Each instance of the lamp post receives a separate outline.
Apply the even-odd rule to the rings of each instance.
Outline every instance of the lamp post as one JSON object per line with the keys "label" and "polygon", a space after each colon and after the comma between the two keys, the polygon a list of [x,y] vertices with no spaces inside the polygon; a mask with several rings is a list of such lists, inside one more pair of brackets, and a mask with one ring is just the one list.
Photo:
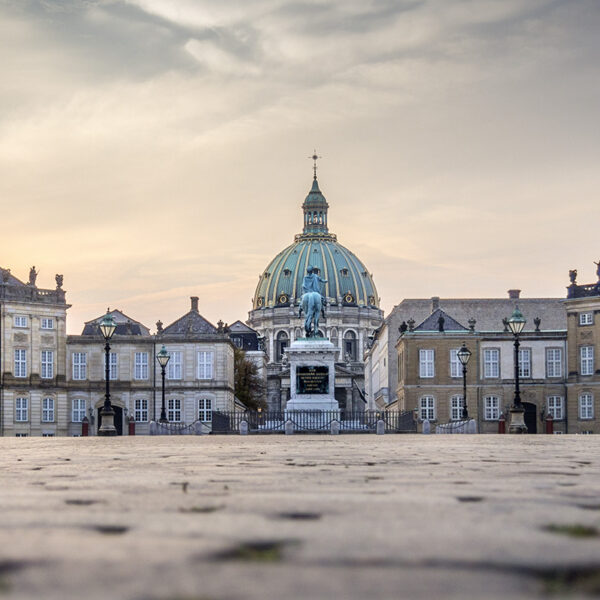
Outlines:
{"label": "lamp post", "polygon": [[157,355],[157,359],[161,367],[162,373],[162,396],[161,413],[160,417],[159,422],[164,423],[168,423],[166,412],[165,399],[165,370],[168,363],[170,359],[170,356],[167,351],[164,344],[161,349]]}
{"label": "lamp post", "polygon": [[466,346],[464,341],[462,347],[458,350],[457,355],[458,359],[462,365],[463,377],[463,409],[462,418],[465,420],[469,419],[467,404],[467,387],[466,383],[467,365],[471,356],[471,352]]}
{"label": "lamp post", "polygon": [[116,329],[116,324],[112,316],[108,312],[103,318],[99,325],[100,330],[105,340],[105,398],[103,407],[100,412],[102,421],[98,431],[98,436],[115,436],[117,433],[114,423],[114,417],[115,413],[112,407],[110,396],[110,346],[109,342],[113,335]]}
{"label": "lamp post", "polygon": [[521,401],[519,383],[519,335],[525,326],[526,320],[517,306],[507,322],[510,330],[514,337],[514,358],[515,380],[515,392],[513,405],[510,410],[510,419],[509,433],[527,433],[527,428],[524,421],[524,408]]}

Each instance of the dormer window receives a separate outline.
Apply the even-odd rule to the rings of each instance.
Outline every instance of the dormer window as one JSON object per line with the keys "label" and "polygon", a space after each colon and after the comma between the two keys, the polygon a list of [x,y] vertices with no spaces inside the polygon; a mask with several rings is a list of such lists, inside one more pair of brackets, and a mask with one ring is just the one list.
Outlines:
{"label": "dormer window", "polygon": [[362,274],[363,277],[368,277],[368,273],[367,271],[363,271]]}
{"label": "dormer window", "polygon": [[314,266],[313,271],[315,274],[320,275],[321,272],[319,268]]}
{"label": "dormer window", "polygon": [[283,275],[286,277],[290,277],[291,275],[291,270],[286,268],[286,269],[283,270]]}
{"label": "dormer window", "polygon": [[270,273],[269,272],[265,272],[264,275],[264,279],[268,279],[270,277]]}
{"label": "dormer window", "polygon": [[342,268],[340,271],[341,275],[345,277],[348,276],[349,272],[347,268]]}

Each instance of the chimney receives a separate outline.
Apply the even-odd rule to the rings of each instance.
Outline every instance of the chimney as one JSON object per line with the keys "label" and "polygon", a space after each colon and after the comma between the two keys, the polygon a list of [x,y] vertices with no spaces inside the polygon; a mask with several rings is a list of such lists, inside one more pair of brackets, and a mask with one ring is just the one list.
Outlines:
{"label": "chimney", "polygon": [[432,313],[439,308],[439,302],[440,298],[436,296],[435,296],[431,298],[431,311]]}
{"label": "chimney", "polygon": [[192,296],[191,298],[190,296],[191,302],[191,310],[195,312],[198,312],[198,302],[199,298],[196,296]]}
{"label": "chimney", "polygon": [[509,289],[508,292],[509,299],[514,300],[516,300],[520,298],[520,296],[521,290],[517,289]]}

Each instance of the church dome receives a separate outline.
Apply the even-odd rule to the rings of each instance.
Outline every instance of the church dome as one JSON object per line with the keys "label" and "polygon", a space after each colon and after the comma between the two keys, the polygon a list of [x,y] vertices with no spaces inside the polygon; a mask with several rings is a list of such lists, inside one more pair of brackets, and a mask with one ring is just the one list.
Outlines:
{"label": "church dome", "polygon": [[322,291],[332,305],[379,308],[379,298],[371,275],[360,259],[352,252],[337,242],[337,237],[328,231],[327,216],[328,205],[320,190],[315,173],[312,187],[302,206],[304,215],[304,226],[303,233],[296,235],[294,243],[283,250],[270,262],[260,277],[253,300],[253,309],[258,309],[289,306],[293,303],[298,304],[302,294],[302,283],[308,266],[314,267],[321,278],[327,280]]}

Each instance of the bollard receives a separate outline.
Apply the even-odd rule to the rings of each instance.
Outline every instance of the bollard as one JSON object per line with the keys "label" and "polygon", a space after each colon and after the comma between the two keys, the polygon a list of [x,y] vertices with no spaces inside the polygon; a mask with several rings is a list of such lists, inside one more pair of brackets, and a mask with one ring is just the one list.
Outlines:
{"label": "bollard", "polygon": [[194,425],[194,434],[197,435],[203,435],[203,429],[202,431],[203,423],[200,421],[196,421]]}
{"label": "bollard", "polygon": [[135,420],[133,416],[129,416],[128,423],[128,434],[131,436],[135,435]]}
{"label": "bollard", "polygon": [[89,421],[88,419],[85,415],[82,420],[82,431],[81,433],[82,437],[87,437],[89,434]]}
{"label": "bollard", "polygon": [[425,434],[430,434],[431,432],[431,426],[429,420],[425,419],[423,422],[422,429],[422,433]]}
{"label": "bollard", "polygon": [[380,418],[377,422],[376,427],[376,434],[379,435],[384,435],[385,433],[385,422],[381,419]]}
{"label": "bollard", "polygon": [[498,434],[505,434],[506,432],[506,422],[505,418],[503,414],[501,414],[498,420]]}
{"label": "bollard", "polygon": [[339,421],[335,420],[334,419],[331,423],[331,427],[330,432],[333,435],[338,435],[340,431],[340,425]]}
{"label": "bollard", "polygon": [[470,419],[467,424],[465,433],[470,434],[477,434],[477,423],[474,419]]}
{"label": "bollard", "polygon": [[149,434],[152,435],[157,435],[158,433],[158,427],[156,421],[155,422],[154,420],[150,422],[149,427]]}
{"label": "bollard", "polygon": [[245,420],[240,421],[239,430],[240,435],[248,435],[248,422]]}
{"label": "bollard", "polygon": [[546,418],[546,434],[553,434],[553,418],[551,414],[548,414]]}
{"label": "bollard", "polygon": [[292,421],[291,420],[287,420],[285,424],[285,433],[286,435],[290,435],[294,433],[294,425]]}

